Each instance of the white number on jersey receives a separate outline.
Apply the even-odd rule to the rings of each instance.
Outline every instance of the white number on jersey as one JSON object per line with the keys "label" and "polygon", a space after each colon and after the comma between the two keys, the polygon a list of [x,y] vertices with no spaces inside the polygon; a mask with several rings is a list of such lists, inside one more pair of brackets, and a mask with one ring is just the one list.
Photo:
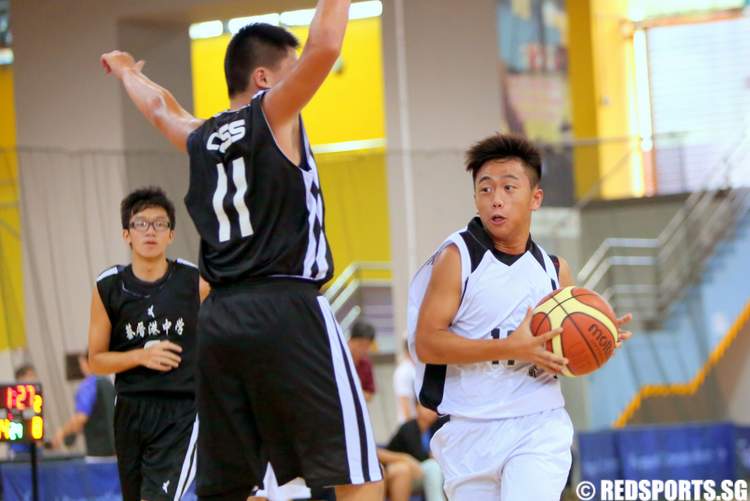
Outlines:
{"label": "white number on jersey", "polygon": [[[246,171],[244,159],[241,157],[236,159],[232,163],[232,181],[236,189],[233,199],[233,204],[238,214],[239,218],[240,233],[242,237],[246,237],[251,236],[254,232],[250,219],[250,213],[244,199],[247,189]],[[223,163],[216,164],[217,172],[217,187],[212,199],[212,203],[219,225],[219,242],[225,242],[230,240],[231,230],[231,224],[227,214],[224,209],[223,202],[228,190],[228,181],[225,167]]]}

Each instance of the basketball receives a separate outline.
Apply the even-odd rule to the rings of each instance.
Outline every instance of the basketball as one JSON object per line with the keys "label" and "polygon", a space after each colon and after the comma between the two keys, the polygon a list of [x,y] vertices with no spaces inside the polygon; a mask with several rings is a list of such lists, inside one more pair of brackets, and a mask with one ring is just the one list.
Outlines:
{"label": "basketball", "polygon": [[547,349],[552,352],[569,360],[569,365],[561,371],[565,376],[574,377],[591,373],[603,365],[613,355],[618,338],[618,330],[616,326],[614,312],[605,299],[595,292],[581,287],[570,286],[554,291],[542,299],[533,311],[531,322],[531,332],[536,336],[562,326],[564,332],[547,342]]}

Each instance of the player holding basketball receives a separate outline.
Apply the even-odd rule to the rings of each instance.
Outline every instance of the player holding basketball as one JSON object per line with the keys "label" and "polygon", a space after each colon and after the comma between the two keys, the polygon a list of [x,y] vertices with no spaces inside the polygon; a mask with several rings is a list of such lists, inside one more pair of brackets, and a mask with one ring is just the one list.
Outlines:
{"label": "player holding basketball", "polygon": [[315,94],[339,56],[348,19],[350,0],[319,0],[304,50],[297,60],[295,37],[282,28],[262,24],[248,25],[234,36],[226,50],[225,69],[231,109],[202,122],[191,115],[168,92],[141,74],[142,62],[136,63],[129,54],[116,51],[102,56],[102,65],[120,79],[137,108],[178,148],[190,155],[190,184],[185,203],[201,237],[200,272],[213,288],[200,310],[198,358],[198,412],[200,417],[197,492],[201,499],[245,499],[262,480],[266,462],[270,460],[279,484],[302,476],[310,487],[336,486],[337,500],[382,498],[382,478],[367,409],[346,344],[329,305],[319,293],[319,287],[332,277],[333,264],[324,226],[323,202],[317,169],[299,113]]}
{"label": "player holding basketball", "polygon": [[[541,156],[532,144],[519,137],[497,134],[475,144],[467,154],[467,169],[473,176],[475,202],[478,214],[465,229],[451,235],[416,275],[409,290],[409,315],[410,349],[418,361],[417,382],[420,403],[452,419],[431,440],[431,450],[443,469],[446,493],[450,500],[558,501],[571,465],[572,427],[556,376],[568,361],[545,350],[545,342],[561,332],[559,328],[533,338],[530,329],[531,308],[546,295],[561,286],[573,285],[567,261],[549,255],[530,238],[531,213],[540,207],[544,196],[539,184],[541,177]],[[617,321],[618,327],[631,320],[628,314]],[[622,340],[631,335],[622,331]]]}

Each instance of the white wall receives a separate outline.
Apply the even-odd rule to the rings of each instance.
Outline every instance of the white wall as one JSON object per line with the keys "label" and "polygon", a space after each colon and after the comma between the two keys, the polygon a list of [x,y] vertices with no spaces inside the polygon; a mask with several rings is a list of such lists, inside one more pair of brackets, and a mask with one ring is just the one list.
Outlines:
{"label": "white wall", "polygon": [[[497,130],[501,122],[500,83],[497,68],[498,51],[497,46],[495,0],[479,0],[458,3],[453,0],[386,0],[384,4],[383,37],[388,153],[389,202],[393,269],[393,298],[396,332],[405,332],[407,291],[409,278],[447,235],[465,225],[474,213],[471,176],[464,171],[463,152],[472,144]],[[402,15],[404,30],[400,45],[396,15]],[[412,180],[410,188],[405,178],[410,175]]]}

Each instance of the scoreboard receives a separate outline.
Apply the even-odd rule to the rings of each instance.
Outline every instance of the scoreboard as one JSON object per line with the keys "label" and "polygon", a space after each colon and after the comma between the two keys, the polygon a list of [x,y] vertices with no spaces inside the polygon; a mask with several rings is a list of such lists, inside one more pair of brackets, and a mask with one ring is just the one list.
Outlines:
{"label": "scoreboard", "polygon": [[0,384],[0,442],[31,442],[44,439],[45,424],[43,417],[43,407],[44,403],[41,384],[16,383],[18,384]]}

